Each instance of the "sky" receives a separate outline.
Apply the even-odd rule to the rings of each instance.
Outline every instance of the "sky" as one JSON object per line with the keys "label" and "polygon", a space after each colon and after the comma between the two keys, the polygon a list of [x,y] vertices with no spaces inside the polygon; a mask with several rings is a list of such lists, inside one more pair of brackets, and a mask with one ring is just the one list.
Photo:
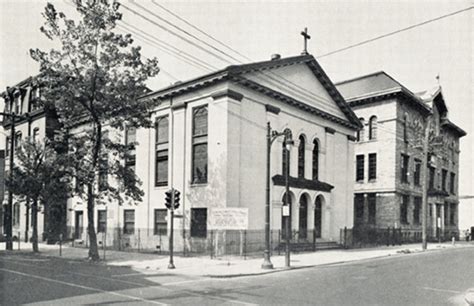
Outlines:
{"label": "sky", "polygon": [[[472,2],[460,0],[440,1],[361,1],[235,1],[179,1],[123,0],[124,6],[142,15],[138,15],[122,7],[123,21],[175,48],[182,50],[219,69],[234,63],[269,60],[271,55],[277,53],[283,57],[299,55],[303,48],[303,40],[300,33],[306,26],[311,37],[308,43],[308,51],[315,56],[333,82],[383,70],[414,92],[430,89],[438,84],[437,75],[448,107],[449,119],[464,129],[469,134],[461,140],[460,175],[460,195],[474,195],[474,158],[473,57],[473,9],[350,49],[327,56],[317,57],[338,49],[472,6]],[[42,14],[46,1],[41,0],[0,0],[0,87],[1,91],[38,72],[38,66],[29,56],[29,48],[50,49],[54,44],[38,31],[43,22]],[[202,67],[197,68],[157,48],[156,44],[135,35],[145,57],[157,57],[160,63],[161,73],[147,84],[155,90],[171,84],[179,80],[187,80],[210,72]],[[166,21],[182,29],[235,58],[224,61],[164,30],[165,26],[190,41],[195,40],[166,23]],[[163,7],[245,56],[245,58],[210,39],[163,9]],[[74,16],[75,12],[67,0],[50,1],[68,16]],[[221,53],[200,42],[195,42],[203,48],[223,57]]]}

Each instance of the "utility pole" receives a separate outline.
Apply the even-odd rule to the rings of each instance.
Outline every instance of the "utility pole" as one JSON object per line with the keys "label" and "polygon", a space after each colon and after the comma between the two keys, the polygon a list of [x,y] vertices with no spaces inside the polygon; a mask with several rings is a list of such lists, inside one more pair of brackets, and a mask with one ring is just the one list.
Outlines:
{"label": "utility pole", "polygon": [[175,190],[173,187],[171,190],[171,199],[170,218],[171,218],[170,222],[170,226],[169,245],[169,249],[170,255],[168,269],[175,269],[174,261],[173,256],[173,250],[174,230],[174,219],[175,199]]}
{"label": "utility pole", "polygon": [[428,205],[427,201],[429,200],[427,195],[428,191],[428,162],[429,136],[431,120],[431,113],[426,119],[425,135],[423,141],[423,156],[422,169],[423,167],[422,176],[422,183],[423,181],[422,190],[422,249],[424,252],[427,248],[427,224],[428,220],[427,219],[428,215],[427,213]]}

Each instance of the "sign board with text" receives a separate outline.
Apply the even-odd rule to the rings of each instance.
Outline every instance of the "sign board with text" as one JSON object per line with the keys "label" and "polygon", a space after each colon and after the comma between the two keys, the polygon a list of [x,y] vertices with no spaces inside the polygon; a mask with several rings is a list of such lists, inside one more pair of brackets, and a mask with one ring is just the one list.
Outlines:
{"label": "sign board with text", "polygon": [[243,230],[248,229],[248,208],[212,208],[210,211],[210,229],[221,230]]}

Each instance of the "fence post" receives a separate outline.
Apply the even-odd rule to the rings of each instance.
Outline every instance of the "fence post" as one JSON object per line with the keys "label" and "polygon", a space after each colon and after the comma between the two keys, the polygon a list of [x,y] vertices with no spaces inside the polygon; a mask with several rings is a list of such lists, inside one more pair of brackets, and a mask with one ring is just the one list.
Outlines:
{"label": "fence post", "polygon": [[106,238],[107,240],[106,231],[106,226],[103,233],[103,259],[105,262],[106,258]]}
{"label": "fence post", "polygon": [[210,237],[211,235],[210,240],[209,247],[210,253],[210,257],[212,260],[213,256],[213,230],[210,230]]}
{"label": "fence post", "polygon": [[269,253],[270,251],[270,256],[274,255],[273,254],[273,230],[270,230],[270,248]]}
{"label": "fence post", "polygon": [[244,253],[243,251],[244,255],[244,260],[246,260],[247,244],[247,230],[244,230]]}
{"label": "fence post", "polygon": [[402,230],[403,229],[399,228],[399,233],[398,237],[399,237],[398,241],[399,245],[402,245],[403,236],[401,235],[403,235]]}
{"label": "fence post", "polygon": [[278,232],[278,255],[281,255],[281,249],[280,251],[281,245],[281,229],[279,229]]}
{"label": "fence post", "polygon": [[21,237],[21,233],[19,230],[18,235],[18,250],[20,250],[20,243]]}
{"label": "fence post", "polygon": [[140,229],[138,229],[138,239],[137,244],[138,252],[140,252],[140,242],[141,244],[140,237]]}
{"label": "fence post", "polygon": [[63,235],[61,232],[59,235],[59,256],[62,256],[62,243]]}
{"label": "fence post", "polygon": [[313,253],[316,249],[316,230],[314,227],[313,232]]}
{"label": "fence post", "polygon": [[344,248],[347,249],[347,226],[345,226],[344,229],[344,241],[343,239],[344,243]]}

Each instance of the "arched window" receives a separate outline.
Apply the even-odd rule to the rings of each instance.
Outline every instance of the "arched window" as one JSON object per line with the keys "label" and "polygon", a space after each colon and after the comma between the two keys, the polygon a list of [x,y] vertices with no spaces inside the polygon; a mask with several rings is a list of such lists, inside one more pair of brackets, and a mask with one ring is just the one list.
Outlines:
{"label": "arched window", "polygon": [[369,140],[376,139],[377,137],[377,118],[376,116],[372,116],[369,121]]}
{"label": "arched window", "polygon": [[300,135],[299,139],[298,154],[298,177],[300,178],[304,178],[305,172],[304,174],[305,162],[305,139],[304,135]]}
{"label": "arched window", "polygon": [[318,180],[319,176],[319,145],[317,140],[316,138],[313,142],[312,161],[312,176],[313,180]]}
{"label": "arched window", "polygon": [[404,114],[403,125],[403,138],[406,143],[408,140],[407,130],[408,120],[408,114],[406,113]]}
{"label": "arched window", "polygon": [[[288,167],[288,173],[289,171],[290,163],[288,159],[288,166],[287,163],[287,151],[285,147],[285,143],[283,141],[282,146],[282,173],[284,176],[286,172],[284,171],[287,171],[287,165]],[[284,133],[287,133],[288,137],[290,137],[291,139],[292,135],[291,130],[285,128]]]}
{"label": "arched window", "polygon": [[360,121],[362,125],[362,128],[357,132],[356,141],[364,141],[364,134],[365,122],[364,118],[359,118]]}

